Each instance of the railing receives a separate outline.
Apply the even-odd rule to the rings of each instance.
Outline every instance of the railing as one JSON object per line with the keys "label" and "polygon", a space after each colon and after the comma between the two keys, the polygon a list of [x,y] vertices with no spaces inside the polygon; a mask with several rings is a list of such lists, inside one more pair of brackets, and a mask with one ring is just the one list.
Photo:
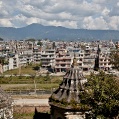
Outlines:
{"label": "railing", "polygon": [[71,64],[71,62],[56,62],[56,64]]}
{"label": "railing", "polygon": [[55,89],[43,90],[36,89],[36,93],[35,90],[6,90],[5,92],[11,95],[35,95],[33,94],[41,95],[48,94],[52,94],[52,93],[54,90]]}

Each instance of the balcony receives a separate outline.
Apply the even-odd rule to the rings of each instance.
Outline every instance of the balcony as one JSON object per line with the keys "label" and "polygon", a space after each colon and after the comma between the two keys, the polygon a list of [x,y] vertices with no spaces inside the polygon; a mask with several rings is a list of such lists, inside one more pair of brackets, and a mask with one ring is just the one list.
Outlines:
{"label": "balcony", "polygon": [[91,63],[95,61],[95,59],[89,60],[91,59],[84,59],[83,62],[85,62],[89,63],[87,62]]}
{"label": "balcony", "polygon": [[71,64],[71,62],[56,62],[56,64]]}
{"label": "balcony", "polygon": [[41,59],[54,59],[56,57],[41,57]]}
{"label": "balcony", "polygon": [[61,68],[64,69],[62,68],[68,69],[71,67],[69,66],[55,66],[55,68]]}
{"label": "balcony", "polygon": [[59,60],[71,60],[73,58],[69,57],[57,57],[54,59]]}

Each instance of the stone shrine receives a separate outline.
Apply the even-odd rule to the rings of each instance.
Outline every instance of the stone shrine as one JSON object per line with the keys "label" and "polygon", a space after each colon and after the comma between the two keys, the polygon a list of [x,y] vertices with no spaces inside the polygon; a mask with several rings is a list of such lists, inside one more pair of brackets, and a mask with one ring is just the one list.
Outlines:
{"label": "stone shrine", "polygon": [[50,98],[49,99],[49,104],[51,107],[51,119],[84,119],[86,118],[85,115],[88,111],[87,109],[83,109],[80,103],[80,98],[79,94],[84,90],[84,88],[83,84],[87,81],[83,74],[82,70],[78,68],[77,63],[77,59],[76,61],[75,55],[73,61],[72,66],[67,72],[64,76],[63,79],[62,83],[60,84],[58,89],[54,92],[52,94]]}

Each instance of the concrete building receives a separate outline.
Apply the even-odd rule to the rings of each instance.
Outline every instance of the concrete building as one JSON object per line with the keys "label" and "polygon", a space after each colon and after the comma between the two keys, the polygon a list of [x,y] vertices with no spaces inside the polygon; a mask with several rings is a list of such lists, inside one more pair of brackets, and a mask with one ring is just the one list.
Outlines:
{"label": "concrete building", "polygon": [[18,68],[19,66],[19,61],[18,54],[9,54],[9,70]]}
{"label": "concrete building", "polygon": [[41,54],[41,59],[42,67],[46,68],[51,67],[52,67],[53,63],[54,65],[55,59],[55,50],[53,49],[47,49],[43,51],[42,49]]}
{"label": "concrete building", "polygon": [[64,71],[65,73],[71,66],[73,56],[72,58],[71,55],[68,53],[67,53],[66,49],[58,49],[55,60],[55,64],[54,69],[55,67],[55,72],[60,72]]}
{"label": "concrete building", "polygon": [[41,59],[41,48],[39,47],[34,47],[33,52],[33,59],[34,63],[40,63]]}
{"label": "concrete building", "polygon": [[99,54],[99,69],[103,70],[107,70],[106,71],[110,69],[111,69],[112,65],[110,63],[110,57],[109,59],[110,53],[110,49],[108,48],[100,48],[101,50]]}
{"label": "concrete building", "polygon": [[[98,49],[97,48],[98,45],[102,46],[101,47],[101,53],[99,57],[100,58],[99,63],[99,69],[108,69],[112,66],[109,63],[109,51],[116,48],[114,42],[110,41],[99,41],[85,42],[79,41],[75,42],[71,41],[51,41],[44,39],[46,40],[41,40],[42,45],[37,45],[38,41],[29,41],[25,40],[15,41],[5,41],[0,43],[0,55],[5,57],[9,59],[9,68],[8,67],[7,65],[4,65],[4,69],[3,72],[7,70],[10,69],[9,70],[19,67],[19,66],[28,64],[33,63],[40,63],[42,64],[42,68],[53,68],[54,71],[58,72],[65,71],[71,67],[71,65],[74,53],[75,53],[78,60],[77,61],[79,68],[84,69],[82,70],[87,71],[94,70],[96,55]],[[14,59],[10,56],[9,58],[9,54],[18,54],[18,64],[15,64],[15,59]],[[116,45],[118,48],[118,43],[119,45],[118,41]],[[107,52],[108,50],[108,54]]]}

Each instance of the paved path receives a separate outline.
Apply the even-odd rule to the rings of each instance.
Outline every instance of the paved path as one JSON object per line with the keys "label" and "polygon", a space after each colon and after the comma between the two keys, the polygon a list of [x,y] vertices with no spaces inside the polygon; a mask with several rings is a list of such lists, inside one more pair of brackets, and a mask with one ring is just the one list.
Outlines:
{"label": "paved path", "polygon": [[48,101],[48,99],[14,99],[14,103],[15,105],[19,105],[23,106],[23,105],[36,106],[49,106]]}

